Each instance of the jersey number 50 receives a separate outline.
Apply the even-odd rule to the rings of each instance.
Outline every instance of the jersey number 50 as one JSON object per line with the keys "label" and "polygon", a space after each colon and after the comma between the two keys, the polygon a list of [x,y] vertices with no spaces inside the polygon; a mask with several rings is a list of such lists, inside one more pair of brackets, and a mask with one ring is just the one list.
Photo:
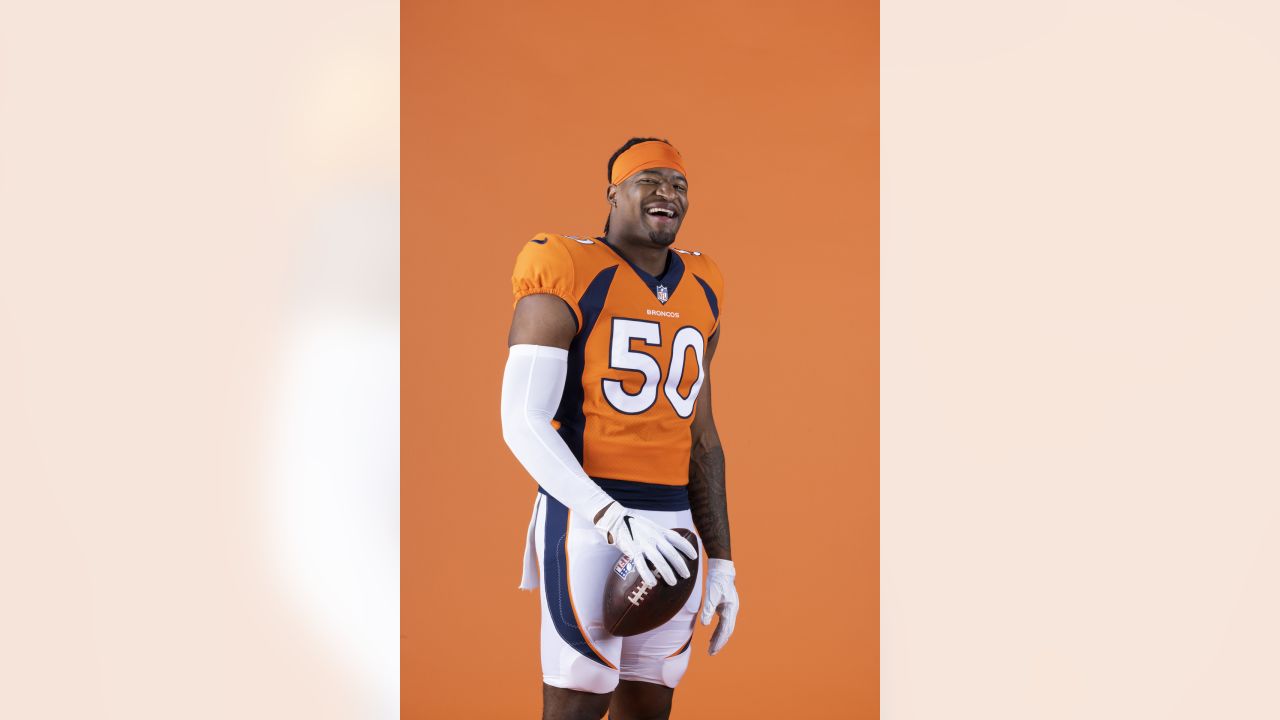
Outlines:
{"label": "jersey number 50", "polygon": [[[658,360],[648,353],[632,349],[632,340],[641,340],[645,346],[661,346],[661,325],[655,322],[613,317],[610,342],[610,368],[642,373],[646,382],[636,394],[627,393],[620,380],[602,379],[603,394],[612,407],[624,414],[639,414],[651,408],[657,399],[661,370]],[[665,395],[679,417],[687,418],[692,415],[697,397],[704,378],[703,362],[705,342],[701,333],[695,327],[685,326],[677,331],[672,341],[671,361],[663,388]],[[684,376],[686,351],[693,347],[696,359],[697,376],[687,396],[680,395],[679,387]]]}

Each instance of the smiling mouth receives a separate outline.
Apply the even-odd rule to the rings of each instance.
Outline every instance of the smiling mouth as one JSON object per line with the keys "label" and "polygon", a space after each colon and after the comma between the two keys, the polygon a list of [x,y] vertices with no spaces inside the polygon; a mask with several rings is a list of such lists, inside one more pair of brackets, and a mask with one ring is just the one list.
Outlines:
{"label": "smiling mouth", "polygon": [[665,208],[650,208],[645,213],[648,217],[655,218],[662,220],[674,220],[677,215],[675,211]]}

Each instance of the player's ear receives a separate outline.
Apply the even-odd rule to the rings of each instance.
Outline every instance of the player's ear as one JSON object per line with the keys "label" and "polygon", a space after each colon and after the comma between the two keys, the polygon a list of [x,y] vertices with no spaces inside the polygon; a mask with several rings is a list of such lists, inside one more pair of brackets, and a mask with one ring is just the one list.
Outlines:
{"label": "player's ear", "polygon": [[606,189],[606,197],[608,202],[612,205],[616,205],[615,197],[618,189],[617,185],[610,184]]}

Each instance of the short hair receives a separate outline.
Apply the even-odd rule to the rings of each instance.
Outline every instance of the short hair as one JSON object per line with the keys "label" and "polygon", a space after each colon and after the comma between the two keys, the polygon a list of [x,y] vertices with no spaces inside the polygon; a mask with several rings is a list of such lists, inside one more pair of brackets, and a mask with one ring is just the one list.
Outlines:
{"label": "short hair", "polygon": [[[671,145],[667,139],[651,137],[633,137],[615,151],[609,159],[607,167],[607,179],[612,183],[613,169],[615,162],[620,155],[633,146],[643,142],[656,141],[665,143]],[[609,220],[607,216],[603,234],[607,235],[609,227]]]}

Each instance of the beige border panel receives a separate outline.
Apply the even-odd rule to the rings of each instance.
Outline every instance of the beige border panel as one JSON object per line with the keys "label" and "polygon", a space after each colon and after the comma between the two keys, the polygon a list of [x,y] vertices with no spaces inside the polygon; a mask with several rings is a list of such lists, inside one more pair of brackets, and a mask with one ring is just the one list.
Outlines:
{"label": "beige border panel", "polygon": [[1056,3],[891,0],[882,6],[882,336],[882,716],[894,720],[1280,718],[1280,579],[1276,561],[1280,542],[1280,212],[1280,6],[1274,3],[1096,1]]}
{"label": "beige border panel", "polygon": [[160,720],[387,719],[397,717],[398,5],[380,0],[169,2],[159,0],[0,3],[0,716],[7,719]]}

